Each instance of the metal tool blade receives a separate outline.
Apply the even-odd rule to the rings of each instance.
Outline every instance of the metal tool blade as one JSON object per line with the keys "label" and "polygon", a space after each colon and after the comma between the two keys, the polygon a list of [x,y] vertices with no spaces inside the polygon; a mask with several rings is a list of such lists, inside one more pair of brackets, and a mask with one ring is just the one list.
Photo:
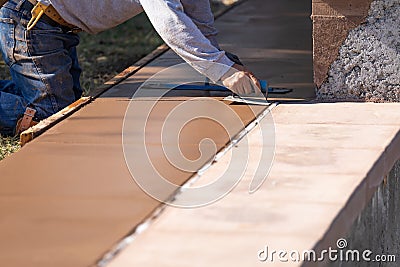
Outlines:
{"label": "metal tool blade", "polygon": [[257,105],[268,106],[272,103],[268,102],[264,97],[264,99],[259,97],[253,97],[249,96],[249,97],[232,96],[228,96],[223,99],[225,101],[229,101],[237,103],[241,103],[251,105]]}

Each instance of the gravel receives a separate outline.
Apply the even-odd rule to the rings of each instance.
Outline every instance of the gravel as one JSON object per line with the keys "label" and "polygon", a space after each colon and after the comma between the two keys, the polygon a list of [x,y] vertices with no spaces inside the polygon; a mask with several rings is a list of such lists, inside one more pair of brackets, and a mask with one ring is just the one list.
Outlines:
{"label": "gravel", "polygon": [[372,2],[368,17],[365,23],[351,31],[341,48],[337,60],[332,64],[327,81],[323,84],[317,94],[319,100],[348,100],[382,102],[400,102],[400,0],[378,0]]}

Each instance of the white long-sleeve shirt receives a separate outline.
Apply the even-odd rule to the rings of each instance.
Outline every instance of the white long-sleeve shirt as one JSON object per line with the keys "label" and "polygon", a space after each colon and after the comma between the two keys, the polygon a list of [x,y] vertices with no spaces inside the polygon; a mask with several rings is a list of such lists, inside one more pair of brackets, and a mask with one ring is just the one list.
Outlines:
{"label": "white long-sleeve shirt", "polygon": [[[214,19],[210,7],[209,0],[86,0],[82,1],[70,0],[50,0],[54,7],[66,21],[76,26],[89,33],[97,33],[116,26],[144,11],[147,15],[153,26],[166,44],[188,63],[201,73],[208,77],[213,81],[217,81],[234,63],[226,57],[225,52],[219,49],[215,38],[217,31],[214,26]],[[215,62],[221,64],[211,64]]]}

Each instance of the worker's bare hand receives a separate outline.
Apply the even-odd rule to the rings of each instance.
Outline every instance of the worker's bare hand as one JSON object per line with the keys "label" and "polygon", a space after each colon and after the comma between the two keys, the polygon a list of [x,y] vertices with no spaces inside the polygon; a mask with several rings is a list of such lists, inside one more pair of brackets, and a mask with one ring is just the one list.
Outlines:
{"label": "worker's bare hand", "polygon": [[243,66],[234,63],[231,70],[230,70],[221,78],[223,85],[229,89],[233,92],[239,95],[251,95],[255,94],[257,95],[261,94],[261,87],[259,81],[254,74],[249,71]]}

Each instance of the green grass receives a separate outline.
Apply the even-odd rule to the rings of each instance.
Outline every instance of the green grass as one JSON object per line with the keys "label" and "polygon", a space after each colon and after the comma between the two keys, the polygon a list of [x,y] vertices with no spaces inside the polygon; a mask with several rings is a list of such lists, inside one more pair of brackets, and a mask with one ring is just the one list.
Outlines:
{"label": "green grass", "polygon": [[[163,42],[155,31],[145,15],[141,14],[114,28],[96,35],[91,35],[84,33],[80,33],[81,41],[78,47],[78,56],[83,72],[81,78],[81,84],[85,94],[101,85],[152,51]],[[0,160],[14,152],[20,148],[17,138],[6,138],[0,136]],[[8,68],[0,56],[0,79],[10,79]],[[214,11],[220,11],[225,5],[214,3],[212,7]]]}
{"label": "green grass", "polygon": [[149,53],[162,43],[161,39],[155,31],[145,15],[142,14],[124,23],[113,29],[101,33],[97,35],[81,34],[81,43],[78,47],[78,53],[81,66],[84,71],[82,74],[81,83],[85,93],[88,93],[90,90],[99,86],[133,64],[135,62]]}
{"label": "green grass", "polygon": [[0,136],[0,160],[4,159],[4,158],[13,153],[17,151],[20,147],[18,143],[18,138],[6,137],[4,137]]}

